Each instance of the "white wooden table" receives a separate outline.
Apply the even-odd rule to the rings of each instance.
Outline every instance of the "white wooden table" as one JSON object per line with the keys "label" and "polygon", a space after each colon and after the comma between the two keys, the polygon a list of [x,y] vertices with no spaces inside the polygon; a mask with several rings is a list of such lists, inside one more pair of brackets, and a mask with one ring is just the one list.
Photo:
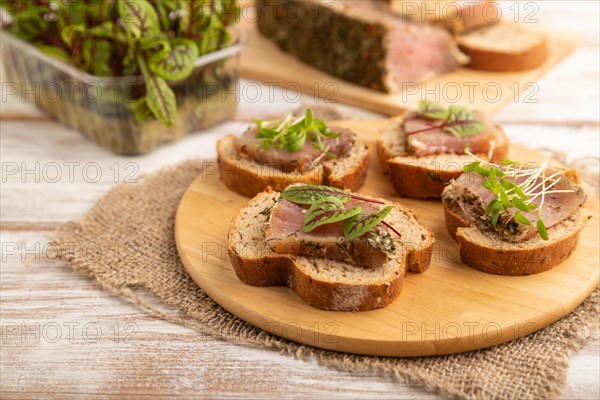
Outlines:
{"label": "white wooden table", "polygon": [[[79,397],[92,394],[115,395],[164,396],[168,395],[279,398],[283,396],[322,398],[435,398],[417,388],[393,383],[383,378],[339,372],[270,352],[219,341],[180,326],[164,322],[105,292],[91,279],[84,278],[47,254],[47,235],[61,223],[81,217],[103,193],[133,170],[136,176],[188,158],[213,157],[215,140],[223,135],[242,131],[250,118],[282,113],[299,104],[286,104],[279,91],[271,102],[263,85],[265,96],[257,103],[242,101],[235,121],[195,134],[144,157],[119,157],[100,149],[78,134],[52,121],[18,98],[2,95],[0,135],[2,175],[0,239],[2,244],[1,251],[0,299],[2,334],[0,363],[1,373],[0,397]],[[537,18],[543,24],[579,33],[582,38],[582,47],[538,83],[537,103],[512,103],[495,117],[513,141],[536,147],[547,147],[568,152],[570,158],[599,155],[599,60],[598,1],[547,2],[538,2]],[[596,333],[570,361],[571,366],[564,398],[599,398],[600,359]],[[374,115],[346,107],[358,118]],[[62,175],[57,181],[51,169],[57,166]],[[101,173],[94,183],[96,169]],[[254,84],[243,80],[242,85]]]}

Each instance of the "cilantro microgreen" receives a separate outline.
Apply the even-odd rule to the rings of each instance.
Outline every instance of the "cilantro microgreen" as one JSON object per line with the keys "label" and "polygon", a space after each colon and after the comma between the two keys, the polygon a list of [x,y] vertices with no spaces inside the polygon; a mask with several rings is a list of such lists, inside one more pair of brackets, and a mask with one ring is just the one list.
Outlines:
{"label": "cilantro microgreen", "polygon": [[327,157],[332,158],[337,157],[332,153],[327,151],[326,140],[336,138],[342,135],[340,132],[335,132],[329,129],[324,121],[313,117],[311,109],[307,109],[306,114],[298,118],[290,114],[282,121],[269,121],[253,120],[258,128],[258,132],[255,137],[262,139],[261,145],[266,151],[272,148],[281,149],[285,149],[290,152],[294,152],[298,151],[304,147],[307,140],[311,142],[312,147],[318,150],[326,153]]}
{"label": "cilantro microgreen", "polygon": [[[531,225],[532,221],[523,214],[537,211],[537,217],[536,228],[538,233],[543,240],[548,240],[548,233],[542,218],[542,209],[546,195],[558,193],[572,192],[574,190],[551,190],[562,179],[560,170],[546,176],[548,168],[548,160],[539,168],[521,168],[519,164],[509,160],[504,161],[499,165],[480,159],[467,149],[465,153],[477,160],[464,166],[464,173],[475,173],[483,177],[482,186],[497,196],[485,207],[485,214],[489,216],[493,227],[497,225],[501,215],[507,215],[508,210],[514,210],[512,217],[516,222],[525,225]],[[537,198],[541,199],[538,205],[532,204]]]}

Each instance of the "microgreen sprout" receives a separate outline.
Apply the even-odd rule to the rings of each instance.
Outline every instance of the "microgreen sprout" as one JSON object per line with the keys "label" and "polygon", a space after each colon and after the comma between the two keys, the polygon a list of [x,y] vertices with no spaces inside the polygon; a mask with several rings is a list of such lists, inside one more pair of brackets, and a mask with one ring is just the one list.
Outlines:
{"label": "microgreen sprout", "polygon": [[286,118],[282,121],[270,121],[252,120],[258,126],[258,132],[255,138],[262,138],[261,142],[263,149],[268,150],[272,148],[281,149],[285,149],[290,152],[294,152],[298,151],[304,147],[307,140],[311,142],[312,147],[325,153],[330,158],[335,158],[336,155],[327,151],[326,140],[340,137],[341,133],[331,131],[324,121],[313,117],[311,109],[307,109],[305,115],[296,118],[293,114],[288,114]]}
{"label": "microgreen sprout", "polygon": [[[561,190],[553,189],[562,179],[563,171],[557,171],[547,175],[548,171],[553,169],[548,167],[549,160],[544,161],[539,168],[524,168],[519,164],[510,160],[504,160],[501,165],[489,162],[476,156],[468,148],[464,151],[476,160],[463,168],[466,173],[473,172],[483,177],[482,186],[493,193],[497,197],[485,206],[485,213],[491,217],[492,225],[496,228],[500,215],[511,209],[515,209],[514,220],[525,225],[529,225],[533,223],[523,214],[537,211],[536,229],[542,239],[548,240],[548,234],[546,226],[542,218],[542,211],[547,195],[552,194],[573,192],[573,190]],[[539,204],[533,204],[537,199]]]}

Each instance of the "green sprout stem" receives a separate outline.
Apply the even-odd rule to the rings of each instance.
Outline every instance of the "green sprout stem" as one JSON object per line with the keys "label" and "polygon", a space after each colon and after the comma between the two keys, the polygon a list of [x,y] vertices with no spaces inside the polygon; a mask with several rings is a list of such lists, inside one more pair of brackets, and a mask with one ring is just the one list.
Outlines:
{"label": "green sprout stem", "polygon": [[[519,211],[537,211],[537,231],[544,240],[548,239],[545,225],[542,219],[542,211],[547,195],[558,193],[572,193],[574,190],[550,190],[561,181],[562,172],[558,171],[548,176],[543,175],[548,169],[549,160],[545,160],[541,167],[526,169],[522,168],[516,163],[508,161],[502,166],[492,163],[478,157],[467,148],[465,153],[475,159],[475,162],[465,167],[465,171],[475,171],[484,177],[483,186],[495,194],[496,198],[486,205],[486,213],[492,215],[492,225],[496,225],[500,212],[506,211],[511,208],[517,208],[514,218],[520,222],[528,225],[532,223]],[[541,198],[538,206],[532,203],[539,198]],[[513,183],[506,179],[511,177]]]}
{"label": "green sprout stem", "polygon": [[331,131],[323,120],[313,118],[312,112],[309,108],[304,115],[299,117],[289,114],[281,121],[267,121],[253,120],[258,128],[258,132],[255,137],[262,139],[261,145],[266,151],[272,148],[285,149],[292,153],[298,151],[303,147],[308,139],[314,148],[322,152],[325,157],[336,158],[334,154],[328,152],[325,143],[327,139],[333,139],[341,136],[341,133]]}

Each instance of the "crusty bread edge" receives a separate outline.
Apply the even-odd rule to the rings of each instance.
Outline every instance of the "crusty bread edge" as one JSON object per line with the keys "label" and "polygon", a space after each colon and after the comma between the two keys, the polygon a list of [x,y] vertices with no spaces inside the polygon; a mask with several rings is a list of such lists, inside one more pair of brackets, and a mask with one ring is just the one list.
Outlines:
{"label": "crusty bread edge", "polygon": [[424,272],[429,268],[431,261],[435,239],[433,232],[430,228],[421,222],[416,214],[412,210],[401,205],[395,202],[390,202],[386,202],[391,205],[403,213],[414,219],[419,224],[426,229],[428,233],[427,237],[422,238],[423,242],[428,244],[411,251],[405,255],[407,269],[409,272],[420,273]]}
{"label": "crusty bread edge", "polygon": [[219,168],[221,181],[231,190],[246,197],[253,197],[269,187],[277,191],[281,191],[291,184],[299,182],[318,185],[324,184],[353,191],[358,190],[364,183],[366,179],[371,156],[371,147],[358,141],[356,145],[365,145],[367,150],[366,155],[354,168],[347,171],[339,178],[334,177],[328,178],[331,171],[327,164],[322,164],[302,174],[296,173],[285,173],[272,167],[249,160],[232,157],[225,151],[225,145],[227,141],[234,141],[235,135],[229,135],[217,141],[217,163]]}
{"label": "crusty bread edge", "polygon": [[[465,67],[480,70],[502,72],[523,71],[535,68],[543,64],[548,57],[548,41],[547,36],[539,43],[535,46],[518,53],[511,53],[496,51],[469,46],[462,42],[460,35],[457,38],[458,47],[461,51],[470,57],[470,61]],[[469,35],[468,31],[465,35]]]}
{"label": "crusty bread edge", "polygon": [[[310,305],[320,309],[332,311],[364,311],[387,306],[395,300],[401,293],[404,278],[408,270],[412,272],[423,272],[430,266],[435,239],[433,232],[419,221],[412,211],[396,203],[390,203],[393,207],[414,217],[427,231],[428,235],[423,246],[408,252],[400,260],[398,269],[400,273],[396,275],[394,279],[378,284],[351,284],[326,282],[312,277],[295,267],[295,255],[270,255],[257,258],[245,257],[238,253],[233,239],[235,222],[239,214],[231,220],[228,236],[228,251],[235,274],[242,282],[254,286],[286,286],[293,290],[302,300]],[[337,292],[350,294],[355,291],[366,293],[360,306],[351,310],[335,308],[335,304],[331,301]],[[271,194],[273,190],[269,187],[264,191]],[[249,201],[245,208],[258,198]]]}
{"label": "crusty bread edge", "polygon": [[[230,245],[229,250],[231,262],[237,277],[244,283],[254,286],[287,286],[292,290],[306,303],[319,309],[331,311],[364,311],[387,306],[399,296],[401,292],[406,271],[406,267],[398,267],[401,271],[393,280],[377,284],[357,284],[351,285],[343,283],[332,283],[313,278],[300,269],[295,267],[293,256],[284,255],[280,256],[255,258],[245,258],[239,255]],[[331,300],[335,297],[335,292],[343,291],[350,293],[354,291],[367,293],[358,309],[342,309],[336,308]]]}
{"label": "crusty bread edge", "polygon": [[487,273],[510,276],[519,276],[536,274],[549,270],[562,262],[572,254],[578,244],[580,233],[586,223],[581,224],[578,228],[558,240],[536,248],[504,249],[499,249],[469,240],[466,234],[467,230],[478,229],[469,223],[462,211],[456,207],[455,202],[444,198],[443,203],[445,222],[447,230],[451,237],[458,242],[461,261],[467,265]]}
{"label": "crusty bread edge", "polygon": [[382,137],[388,129],[393,129],[397,126],[400,130],[403,124],[404,117],[401,116],[392,118],[388,124],[380,131],[379,136],[376,142],[376,152],[380,169],[384,175],[389,175],[390,171],[387,161],[392,158],[399,155],[389,149],[383,137]]}
{"label": "crusty bread edge", "polygon": [[342,189],[348,189],[354,192],[358,190],[365,183],[367,176],[372,156],[372,150],[371,146],[364,144],[366,148],[366,154],[355,167],[347,171],[339,177],[338,177],[327,163],[323,164],[324,171],[323,184]]}

